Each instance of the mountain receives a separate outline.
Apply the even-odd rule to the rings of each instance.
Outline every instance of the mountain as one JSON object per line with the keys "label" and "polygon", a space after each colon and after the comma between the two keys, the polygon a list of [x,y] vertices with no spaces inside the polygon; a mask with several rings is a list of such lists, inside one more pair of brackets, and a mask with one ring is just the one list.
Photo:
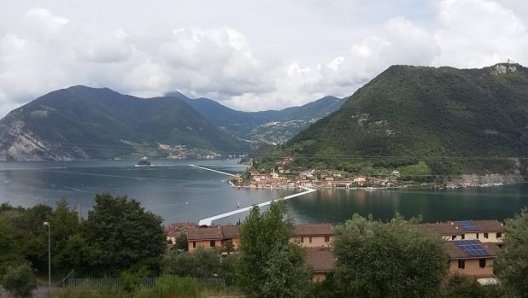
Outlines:
{"label": "mountain", "polygon": [[235,138],[207,120],[184,101],[177,98],[160,98],[144,99],[120,94],[107,88],[98,89],[81,86],[75,86],[47,94],[9,113],[4,119],[0,120],[0,160],[43,160],[104,159],[147,154],[153,156],[163,156],[168,154],[159,151],[158,143],[170,146],[185,145],[186,149],[200,148],[224,154],[248,152],[249,148],[248,143]]}
{"label": "mountain", "polygon": [[517,64],[498,64],[484,69],[457,69],[448,67],[434,68],[428,67],[392,66],[354,93],[339,110],[315,123],[282,146],[270,149],[262,154],[272,163],[280,157],[291,156],[295,158],[295,165],[301,168],[325,168],[343,170],[351,173],[374,174],[387,174],[395,170],[405,174],[422,176],[472,174],[526,174],[528,153],[528,69]]}
{"label": "mountain", "polygon": [[270,110],[258,112],[247,112],[230,109],[211,99],[205,98],[190,99],[178,91],[166,93],[165,97],[172,97],[182,99],[197,110],[200,114],[213,123],[242,138],[249,139],[258,144],[265,143],[283,143],[311,124],[337,110],[345,101],[334,96],[328,96],[299,107],[292,107],[281,110]]}

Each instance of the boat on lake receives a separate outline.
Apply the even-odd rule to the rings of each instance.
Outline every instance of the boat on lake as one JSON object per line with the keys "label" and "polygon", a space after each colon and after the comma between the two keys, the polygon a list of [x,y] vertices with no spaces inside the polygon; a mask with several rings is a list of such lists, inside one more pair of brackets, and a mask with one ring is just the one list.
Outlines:
{"label": "boat on lake", "polygon": [[150,167],[151,165],[150,161],[145,157],[144,157],[134,166],[139,167]]}

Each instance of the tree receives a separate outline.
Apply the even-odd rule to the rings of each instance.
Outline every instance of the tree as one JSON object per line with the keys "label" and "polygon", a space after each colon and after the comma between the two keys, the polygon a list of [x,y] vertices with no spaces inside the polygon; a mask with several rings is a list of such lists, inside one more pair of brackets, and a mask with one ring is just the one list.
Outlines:
{"label": "tree", "polygon": [[493,265],[494,269],[494,273],[498,276],[503,286],[514,294],[520,297],[524,297],[528,291],[528,283],[526,278],[528,275],[528,209],[524,208],[521,212],[510,219],[506,220],[505,230],[503,242],[504,242],[504,248],[496,260]]}
{"label": "tree", "polygon": [[[73,269],[80,270],[81,260],[85,257],[86,253],[83,237],[81,233],[81,225],[77,212],[69,207],[64,198],[57,202],[57,206],[47,220],[51,225],[52,264],[53,268],[52,272],[61,275],[65,274]],[[44,226],[45,232],[40,234],[43,242],[47,244],[47,230]]]}
{"label": "tree", "polygon": [[310,282],[310,272],[304,262],[304,251],[299,245],[288,242],[293,228],[292,221],[287,220],[284,216],[282,205],[273,201],[268,211],[261,213],[257,206],[252,208],[249,215],[240,227],[240,235],[239,254],[236,268],[239,286],[248,297],[302,297],[308,294]]}
{"label": "tree", "polygon": [[32,297],[32,291],[37,288],[37,283],[35,275],[31,267],[28,263],[24,263],[16,267],[10,266],[5,274],[2,279],[2,284],[4,288],[14,296],[22,298]]}
{"label": "tree", "polygon": [[210,277],[218,275],[220,272],[220,252],[216,249],[199,247],[192,252],[171,251],[166,254],[163,260],[163,272],[166,274],[172,274],[184,277]]}
{"label": "tree", "polygon": [[178,236],[175,240],[175,248],[180,250],[187,251],[188,251],[188,245],[187,234],[183,233],[179,235]]}
{"label": "tree", "polygon": [[0,216],[0,277],[7,272],[6,270],[10,264],[17,263],[22,260],[22,256],[19,251],[20,250],[15,240],[15,236],[10,226],[9,227]]}
{"label": "tree", "polygon": [[422,233],[412,225],[398,216],[389,223],[384,223],[361,217],[356,214],[343,225],[337,227],[334,243],[334,252],[337,258],[334,275],[344,297],[429,297],[438,295],[440,291],[440,286],[447,273],[447,257],[445,253],[443,240],[436,236]]}
{"label": "tree", "polygon": [[162,226],[162,221],[160,217],[144,209],[138,202],[125,196],[115,198],[108,194],[96,194],[96,204],[93,210],[89,211],[87,220],[82,224],[89,252],[89,260],[88,264],[92,273],[102,275],[110,275],[117,274],[124,270],[138,271],[145,267],[155,273],[159,271],[161,255],[165,252],[167,245],[166,238]]}
{"label": "tree", "polygon": [[468,297],[475,298],[492,298],[501,297],[500,293],[495,286],[491,285],[487,286],[483,286],[478,283],[475,278],[470,278],[466,276],[456,275],[452,275],[449,279],[445,287],[443,297],[450,298],[464,298]]}

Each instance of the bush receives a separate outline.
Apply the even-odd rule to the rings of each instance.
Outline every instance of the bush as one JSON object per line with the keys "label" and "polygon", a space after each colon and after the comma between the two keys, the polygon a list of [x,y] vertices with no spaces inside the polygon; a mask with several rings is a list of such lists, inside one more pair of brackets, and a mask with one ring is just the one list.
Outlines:
{"label": "bush", "polygon": [[10,266],[5,274],[2,279],[2,284],[5,289],[14,296],[22,298],[32,297],[32,292],[37,286],[36,279],[34,271],[28,263],[24,263],[16,267]]}

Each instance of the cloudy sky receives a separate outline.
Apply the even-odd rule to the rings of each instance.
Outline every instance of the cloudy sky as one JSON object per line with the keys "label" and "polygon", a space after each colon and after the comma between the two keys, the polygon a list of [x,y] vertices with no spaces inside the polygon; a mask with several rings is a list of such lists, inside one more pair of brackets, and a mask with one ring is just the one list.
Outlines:
{"label": "cloudy sky", "polygon": [[110,88],[122,93],[145,97],[158,96],[177,89],[190,97],[209,97],[233,108],[244,110],[276,109],[303,104],[327,95],[348,96],[392,64],[477,68],[511,60],[528,66],[528,2],[524,0],[299,0],[276,1],[250,0],[20,0],[0,0],[0,117],[15,108],[50,91],[76,85]]}

